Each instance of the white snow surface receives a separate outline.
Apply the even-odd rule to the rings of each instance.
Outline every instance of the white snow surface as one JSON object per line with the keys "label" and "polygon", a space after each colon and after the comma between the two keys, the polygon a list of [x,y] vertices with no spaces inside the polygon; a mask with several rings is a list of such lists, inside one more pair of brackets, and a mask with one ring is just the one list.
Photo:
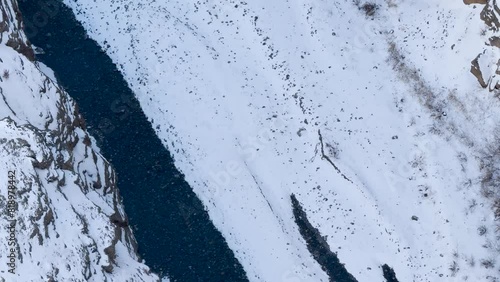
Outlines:
{"label": "white snow surface", "polygon": [[[288,0],[220,1],[159,1],[115,0],[99,2],[87,0],[65,0],[90,34],[118,65],[160,137],[173,155],[177,166],[205,205],[215,225],[222,233],[252,281],[328,281],[327,276],[309,253],[294,221],[289,196],[294,193],[305,209],[312,224],[317,227],[346,268],[360,281],[383,281],[381,265],[385,263],[394,268],[399,281],[497,281],[500,249],[493,205],[498,194],[494,188],[500,162],[498,126],[500,103],[494,93],[480,87],[470,70],[471,60],[484,50],[489,33],[480,17],[481,5],[467,5],[455,0],[373,0],[379,6],[372,17],[361,8],[365,1]],[[323,140],[324,154],[332,160],[339,172],[322,155],[319,133]]]}
{"label": "white snow surface", "polygon": [[[43,73],[53,73],[45,66],[39,65],[15,50],[30,50],[17,47],[29,47],[23,33],[19,28],[22,24],[16,20],[17,6],[16,1],[2,0],[0,4],[2,30],[0,48],[0,236],[0,281],[7,282],[74,281],[159,281],[159,277],[151,273],[148,267],[140,261],[135,252],[135,240],[130,229],[116,226],[110,221],[110,216],[119,221],[126,221],[119,193],[115,185],[114,171],[109,164],[99,153],[85,129],[83,118],[79,114],[74,103],[55,81]],[[15,201],[18,209],[12,215],[7,212],[8,190],[9,185],[16,185]],[[16,257],[14,273],[9,272],[8,264],[11,247]],[[11,219],[17,220],[13,237],[8,229]],[[14,239],[15,245],[9,244],[8,238]]]}

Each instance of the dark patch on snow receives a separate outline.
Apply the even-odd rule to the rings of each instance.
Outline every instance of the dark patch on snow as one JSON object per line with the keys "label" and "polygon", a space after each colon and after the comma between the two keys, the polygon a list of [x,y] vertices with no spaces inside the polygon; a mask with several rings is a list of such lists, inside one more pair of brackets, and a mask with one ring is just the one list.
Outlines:
{"label": "dark patch on snow", "polygon": [[291,197],[293,212],[296,224],[298,225],[300,233],[306,242],[309,251],[313,257],[320,265],[329,277],[329,281],[342,282],[356,282],[357,280],[346,269],[344,265],[339,260],[336,254],[331,251],[326,239],[322,237],[318,229],[316,228],[308,221],[307,216],[300,203],[293,193]]}
{"label": "dark patch on snow", "polygon": [[383,275],[387,282],[399,282],[393,269],[386,264],[384,264],[383,266],[382,264]]}

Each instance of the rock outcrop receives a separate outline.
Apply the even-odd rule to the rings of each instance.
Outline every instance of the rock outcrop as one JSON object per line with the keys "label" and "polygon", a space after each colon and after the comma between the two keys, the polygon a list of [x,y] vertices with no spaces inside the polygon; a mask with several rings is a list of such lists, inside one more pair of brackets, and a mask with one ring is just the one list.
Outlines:
{"label": "rock outcrop", "polygon": [[487,28],[483,33],[488,37],[484,51],[475,58],[471,63],[471,72],[477,79],[479,83],[483,88],[488,88],[490,92],[500,89],[500,83],[499,79],[500,71],[500,38],[497,33],[498,33],[500,26],[499,15],[500,9],[496,0],[484,1],[469,1],[465,0],[465,4],[486,4],[480,14],[481,18],[486,24]]}
{"label": "rock outcrop", "polygon": [[487,4],[487,0],[464,0],[464,3],[468,5],[473,4]]}
{"label": "rock outcrop", "polygon": [[18,8],[18,5],[16,1],[8,0],[2,0],[0,3],[0,12],[1,16],[0,27],[0,41],[1,43],[13,48],[13,49],[26,56],[29,60],[34,61],[34,53],[23,31],[23,24],[21,14]]}

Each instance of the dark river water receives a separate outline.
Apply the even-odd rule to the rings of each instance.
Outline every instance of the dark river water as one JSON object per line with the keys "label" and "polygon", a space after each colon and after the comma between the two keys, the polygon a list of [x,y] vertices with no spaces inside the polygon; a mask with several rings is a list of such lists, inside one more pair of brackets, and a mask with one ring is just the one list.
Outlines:
{"label": "dark river water", "polygon": [[174,281],[248,281],[241,265],[228,247],[224,238],[214,226],[200,201],[174,165],[170,154],[159,140],[124,79],[110,59],[93,40],[88,39],[83,28],[76,20],[71,10],[62,5],[60,1],[49,0],[35,1],[21,0],[19,4],[25,23],[25,31],[33,44],[43,49],[46,53],[37,55],[37,59],[53,69],[59,82],[76,101],[87,122],[90,133],[96,138],[104,156],[111,162],[117,173],[119,189],[124,200],[125,208],[139,244],[139,253],[154,272],[169,276]]}

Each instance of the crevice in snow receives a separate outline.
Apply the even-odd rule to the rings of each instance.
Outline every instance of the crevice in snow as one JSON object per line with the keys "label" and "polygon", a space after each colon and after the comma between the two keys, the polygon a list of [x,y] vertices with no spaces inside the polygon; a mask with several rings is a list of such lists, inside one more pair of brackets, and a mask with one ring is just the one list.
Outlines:
{"label": "crevice in snow", "polygon": [[354,182],[350,179],[344,174],[342,172],[329,157],[325,154],[324,149],[323,138],[320,129],[318,129],[319,140],[321,147],[321,153],[322,159],[324,159],[329,163],[332,165],[332,166],[343,178],[351,183],[353,183]]}

